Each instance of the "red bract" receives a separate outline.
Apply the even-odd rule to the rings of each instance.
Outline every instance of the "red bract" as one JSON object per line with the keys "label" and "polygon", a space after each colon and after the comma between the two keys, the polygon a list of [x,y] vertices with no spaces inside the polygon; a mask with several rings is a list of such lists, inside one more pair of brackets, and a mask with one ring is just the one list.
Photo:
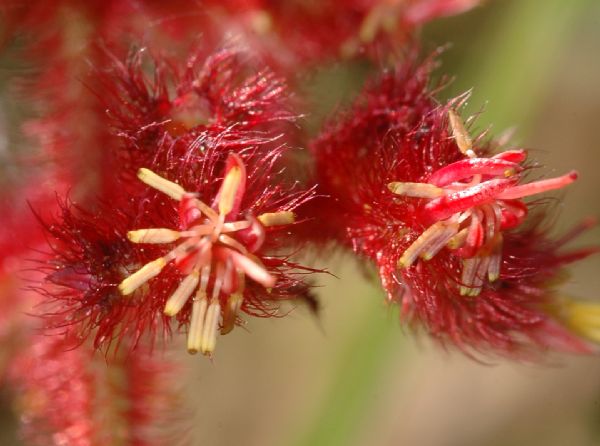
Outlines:
{"label": "red bract", "polygon": [[[351,109],[327,127],[313,145],[322,194],[332,197],[321,218],[329,225],[329,234],[375,262],[389,299],[401,303],[403,315],[413,323],[423,325],[436,338],[458,344],[461,348],[492,349],[503,352],[512,352],[533,341],[552,345],[542,329],[558,318],[547,309],[556,302],[549,286],[561,266],[594,250],[587,250],[575,256],[560,253],[561,243],[552,241],[536,227],[524,231],[517,229],[524,223],[528,210],[524,197],[566,186],[577,178],[574,172],[552,179],[524,183],[526,151],[511,150],[489,155],[493,147],[471,138],[454,109],[465,100],[459,97],[443,107],[437,104],[428,85],[432,61],[417,68],[410,62],[383,76],[366,89]],[[580,351],[587,349],[587,345],[563,329],[560,335],[571,350]]]}

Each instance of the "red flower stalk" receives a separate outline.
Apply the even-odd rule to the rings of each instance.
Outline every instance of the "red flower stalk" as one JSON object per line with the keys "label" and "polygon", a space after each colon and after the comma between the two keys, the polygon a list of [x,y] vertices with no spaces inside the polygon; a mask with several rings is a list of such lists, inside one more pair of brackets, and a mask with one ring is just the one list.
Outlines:
{"label": "red flower stalk", "polygon": [[70,344],[60,337],[38,336],[30,345],[29,349],[22,351],[22,355],[11,364],[11,379],[16,389],[16,407],[21,414],[22,434],[30,445],[56,445],[65,444],[77,446],[90,446],[94,444],[95,428],[93,417],[93,405],[94,397],[93,378],[90,372],[90,354],[82,349],[67,349]]}
{"label": "red flower stalk", "polygon": [[[403,315],[412,322],[423,324],[434,337],[458,344],[461,348],[492,349],[511,353],[525,346],[526,340],[551,344],[543,329],[558,318],[549,308],[556,304],[550,286],[560,267],[594,251],[585,250],[572,255],[558,252],[563,243],[550,241],[538,225],[525,230],[516,230],[524,223],[529,206],[522,198],[568,185],[577,178],[575,171],[557,178],[524,183],[526,151],[510,150],[489,156],[493,145],[482,143],[482,136],[472,140],[455,110],[465,98],[454,99],[446,106],[438,106],[428,85],[432,61],[418,67],[408,63],[389,73],[367,88],[348,112],[327,127],[313,145],[321,194],[333,197],[321,220],[331,222],[329,234],[375,262],[389,300],[401,302]],[[554,331],[556,338],[569,339],[570,350],[581,351],[590,347],[563,329]]]}

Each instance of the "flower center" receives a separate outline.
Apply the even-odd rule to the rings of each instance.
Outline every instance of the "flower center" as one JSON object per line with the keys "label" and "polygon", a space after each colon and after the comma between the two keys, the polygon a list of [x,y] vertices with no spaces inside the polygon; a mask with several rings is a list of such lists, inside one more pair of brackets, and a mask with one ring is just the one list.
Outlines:
{"label": "flower center", "polygon": [[398,262],[398,268],[409,268],[420,258],[427,262],[446,247],[462,259],[463,264],[461,277],[460,294],[466,296],[478,296],[485,281],[493,282],[499,278],[502,259],[502,232],[520,225],[524,221],[528,210],[522,198],[566,186],[577,178],[577,173],[573,171],[560,177],[518,185],[523,168],[521,164],[526,158],[526,152],[522,150],[505,151],[490,158],[478,158],[474,152],[471,139],[462,121],[454,111],[449,110],[449,121],[457,145],[466,158],[450,164],[434,172],[425,183],[395,182],[389,183],[388,187],[392,193],[405,197],[425,200],[422,212],[424,218],[430,225],[404,252]]}

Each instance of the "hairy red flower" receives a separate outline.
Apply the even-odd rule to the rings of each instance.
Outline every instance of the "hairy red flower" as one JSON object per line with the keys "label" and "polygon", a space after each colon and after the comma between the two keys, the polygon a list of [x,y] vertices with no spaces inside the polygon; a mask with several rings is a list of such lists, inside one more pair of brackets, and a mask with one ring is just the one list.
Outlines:
{"label": "hairy red flower", "polygon": [[[178,203],[178,218],[171,227],[149,226],[128,232],[128,237],[133,243],[171,246],[163,255],[147,263],[120,283],[119,290],[125,297],[141,289],[148,283],[152,294],[153,285],[149,281],[160,274],[167,283],[177,284],[164,304],[164,313],[169,316],[176,316],[181,323],[188,325],[188,351],[212,354],[216,340],[217,330],[220,324],[222,334],[228,333],[238,321],[239,310],[252,314],[274,315],[271,303],[307,292],[307,286],[299,280],[287,276],[286,271],[295,266],[284,258],[266,254],[265,249],[279,249],[277,235],[295,222],[294,209],[310,197],[311,192],[297,192],[290,195],[278,187],[269,187],[259,175],[268,175],[278,154],[273,152],[253,165],[249,172],[240,156],[229,154],[226,161],[221,184],[218,190],[205,186],[207,178],[202,175],[188,183],[193,188],[187,189],[146,169],[141,169],[138,174],[139,179]],[[185,178],[179,177],[182,184],[186,184]]]}
{"label": "hairy red flower", "polygon": [[[560,267],[594,251],[585,249],[576,255],[560,253],[562,242],[551,242],[538,224],[522,230],[530,204],[523,201],[525,197],[565,186],[577,178],[574,172],[556,178],[525,183],[525,150],[509,150],[490,155],[494,147],[479,137],[473,141],[455,110],[465,98],[457,98],[445,106],[438,105],[429,86],[429,74],[433,65],[431,60],[417,68],[410,62],[383,76],[367,88],[347,113],[328,125],[313,145],[321,193],[332,198],[321,219],[329,224],[329,235],[352,247],[355,252],[375,262],[389,299],[401,303],[403,315],[413,323],[422,325],[436,338],[458,344],[461,348],[492,349],[503,352],[513,352],[532,342],[551,344],[544,331],[551,321],[561,320],[549,308],[557,303],[550,286]],[[590,347],[562,328],[560,336],[576,352]]]}
{"label": "hairy red flower", "polygon": [[241,156],[231,153],[225,158],[220,149],[206,149],[204,160],[170,166],[161,172],[165,178],[144,167],[138,173],[139,179],[155,190],[147,189],[141,196],[133,196],[111,204],[116,210],[103,209],[95,214],[66,208],[59,222],[47,226],[54,240],[54,269],[47,277],[50,287],[44,291],[49,300],[51,321],[58,317],[60,325],[76,331],[84,338],[94,332],[96,348],[126,337],[134,337],[134,344],[144,335],[169,334],[171,317],[188,330],[188,351],[212,354],[219,324],[224,335],[240,321],[238,311],[257,316],[276,316],[279,301],[308,298],[309,288],[300,276],[313,271],[295,264],[282,251],[289,243],[289,231],[295,220],[294,209],[312,197],[312,191],[295,191],[274,183],[272,178],[281,150],[266,153],[246,150]]}

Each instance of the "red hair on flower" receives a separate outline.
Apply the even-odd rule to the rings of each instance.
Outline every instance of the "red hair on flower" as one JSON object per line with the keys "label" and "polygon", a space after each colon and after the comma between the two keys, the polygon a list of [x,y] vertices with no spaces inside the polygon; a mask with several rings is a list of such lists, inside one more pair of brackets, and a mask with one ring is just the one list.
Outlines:
{"label": "red hair on flower", "polygon": [[[274,138],[280,134],[285,123],[295,121],[296,115],[291,112],[286,83],[272,72],[248,52],[232,45],[228,45],[212,54],[202,49],[195,50],[185,63],[176,64],[164,58],[146,56],[147,50],[134,51],[124,63],[112,55],[111,69],[97,72],[103,87],[97,92],[114,126],[116,135],[122,139],[121,149],[116,150],[118,167],[131,171],[156,164],[158,153],[169,153],[175,157],[201,156],[206,146],[211,146],[210,141],[218,140],[223,150],[239,151],[249,144]],[[151,74],[144,69],[144,62],[151,62]]]}

